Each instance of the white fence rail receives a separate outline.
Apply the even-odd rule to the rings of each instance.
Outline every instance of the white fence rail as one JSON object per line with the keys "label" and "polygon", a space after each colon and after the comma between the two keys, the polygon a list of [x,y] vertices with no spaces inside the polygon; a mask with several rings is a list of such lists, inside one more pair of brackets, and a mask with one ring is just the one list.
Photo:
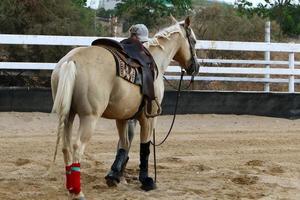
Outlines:
{"label": "white fence rail", "polygon": [[[252,42],[215,41],[211,41],[197,40],[196,49],[201,50],[235,51],[274,52],[289,53],[288,59],[283,61],[273,60],[246,60],[212,59],[197,59],[201,65],[200,71],[201,75],[194,78],[195,80],[210,81],[222,81],[243,82],[274,83],[289,83],[289,92],[295,92],[295,84],[300,83],[300,79],[295,79],[295,76],[300,76],[300,69],[294,67],[300,65],[300,61],[295,61],[295,53],[300,53],[300,44],[288,43],[274,43]],[[22,35],[0,34],[0,44],[11,45],[48,45],[71,46],[89,46],[97,37],[62,36],[30,35]],[[2,62],[1,62],[0,63],[0,69],[8,69],[51,70],[55,67],[55,63]],[[219,64],[242,64],[259,66],[259,68],[255,67],[220,67]],[[264,78],[232,77],[226,77],[226,75],[264,75]],[[169,66],[167,72],[180,72],[180,68],[176,66]],[[269,75],[281,75],[288,76],[288,78],[269,78]],[[180,76],[167,76],[168,79],[178,79]],[[272,68],[272,66],[280,65],[281,68]],[[119,41],[123,38],[111,38]],[[208,67],[204,65],[213,65]],[[189,79],[189,77],[185,77],[185,79]],[[270,68],[264,66],[271,66]],[[287,66],[284,68],[281,66]]]}

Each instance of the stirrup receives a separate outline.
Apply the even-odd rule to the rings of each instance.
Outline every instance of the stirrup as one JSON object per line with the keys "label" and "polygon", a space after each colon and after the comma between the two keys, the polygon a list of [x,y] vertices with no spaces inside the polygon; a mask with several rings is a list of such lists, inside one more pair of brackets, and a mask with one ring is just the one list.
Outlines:
{"label": "stirrup", "polygon": [[157,111],[157,113],[151,114],[153,113],[148,113],[147,109],[148,103],[148,101],[145,102],[144,112],[146,117],[149,118],[153,118],[158,116],[161,115],[162,111],[161,106],[158,101],[157,98],[156,96],[155,99],[151,101],[152,104],[152,101],[156,101],[155,102],[158,108]]}

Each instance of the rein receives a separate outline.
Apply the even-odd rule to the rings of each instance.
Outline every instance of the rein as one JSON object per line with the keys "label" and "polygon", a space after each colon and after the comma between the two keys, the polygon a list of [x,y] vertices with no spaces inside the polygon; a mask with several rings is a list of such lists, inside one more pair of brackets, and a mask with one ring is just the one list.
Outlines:
{"label": "rein", "polygon": [[160,146],[166,141],[169,136],[171,132],[176,118],[177,112],[178,102],[181,90],[181,86],[184,74],[184,71],[182,71],[181,74],[181,76],[177,92],[175,107],[174,111],[173,116],[172,122],[168,132],[167,133],[165,137],[159,144],[155,144],[155,143],[151,141],[151,144],[156,147]]}
{"label": "rein", "polygon": [[[179,90],[174,86],[173,85],[164,75],[163,77],[166,82],[172,89],[177,90]],[[184,88],[182,89],[185,90],[186,90],[190,88],[190,87],[194,82],[194,76],[191,76],[191,78],[188,85]]]}
{"label": "rein", "polygon": [[[178,103],[180,95],[181,90],[181,86],[184,74],[184,72],[182,69],[181,74],[180,81],[178,86],[176,99],[175,108],[174,110],[172,122],[168,132],[167,133],[165,137],[160,143],[156,144],[155,137],[155,127],[153,130],[153,141],[150,141],[153,147],[154,163],[154,167],[155,181],[156,183],[157,178],[157,174],[156,155],[156,147],[160,146],[166,141],[170,134],[173,128],[174,123],[176,118],[177,112]],[[188,74],[191,74],[192,76],[190,83],[187,88],[189,88],[192,84],[194,82],[194,78],[195,74],[197,74],[199,70],[199,65],[195,56],[195,50],[194,50],[190,36],[191,36],[191,29],[187,27],[185,27],[185,30],[186,32],[189,45],[189,49],[192,57],[191,60],[190,68],[187,70]],[[165,77],[164,78],[171,87],[173,87]]]}
{"label": "rein", "polygon": [[153,147],[154,163],[154,167],[155,181],[156,183],[157,177],[157,173],[156,156],[156,147],[160,146],[166,141],[170,134],[173,128],[174,123],[176,118],[177,112],[178,103],[180,95],[181,90],[181,86],[183,78],[185,72],[182,69],[181,74],[181,76],[180,81],[178,87],[176,99],[175,108],[174,110],[172,122],[168,132],[167,133],[165,137],[160,143],[156,144],[155,137],[155,127],[153,130],[153,141],[150,141],[150,142]]}

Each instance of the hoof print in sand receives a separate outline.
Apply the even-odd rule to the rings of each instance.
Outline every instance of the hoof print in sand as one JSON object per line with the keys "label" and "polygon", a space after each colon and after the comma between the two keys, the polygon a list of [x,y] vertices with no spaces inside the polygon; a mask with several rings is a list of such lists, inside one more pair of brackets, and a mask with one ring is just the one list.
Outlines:
{"label": "hoof print in sand", "polygon": [[200,165],[193,165],[190,167],[191,169],[196,171],[199,172],[212,170],[213,169],[209,167],[202,164],[198,164]]}
{"label": "hoof print in sand", "polygon": [[264,161],[258,160],[253,160],[249,161],[245,164],[248,166],[262,166],[266,163]]}
{"label": "hoof print in sand", "polygon": [[18,166],[22,166],[30,163],[31,161],[28,159],[26,159],[20,158],[16,160],[15,165]]}
{"label": "hoof print in sand", "polygon": [[259,178],[256,176],[252,176],[242,175],[231,179],[231,181],[237,184],[244,185],[249,185],[256,184]]}
{"label": "hoof print in sand", "polygon": [[268,170],[268,173],[272,175],[280,174],[284,173],[284,169],[280,166],[270,166]]}

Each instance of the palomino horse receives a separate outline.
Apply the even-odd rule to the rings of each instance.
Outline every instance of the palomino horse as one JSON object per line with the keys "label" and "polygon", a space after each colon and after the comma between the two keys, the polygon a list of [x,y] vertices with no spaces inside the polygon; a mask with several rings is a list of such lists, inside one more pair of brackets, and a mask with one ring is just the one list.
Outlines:
{"label": "palomino horse", "polygon": [[[71,51],[59,61],[52,74],[51,80],[52,88],[52,94],[54,99],[53,112],[57,112],[59,120],[57,142],[54,160],[57,152],[57,148],[60,138],[62,138],[63,144],[62,150],[66,169],[66,186],[73,199],[85,199],[81,190],[80,175],[80,162],[86,146],[94,131],[96,123],[100,117],[116,120],[116,124],[119,135],[119,149],[114,163],[108,176],[106,177],[108,184],[112,181],[118,181],[123,166],[126,161],[130,144],[127,134],[128,127],[127,121],[138,112],[143,99],[139,86],[132,84],[116,75],[116,65],[115,60],[111,52],[104,48],[97,46],[84,47],[76,48]],[[154,82],[155,93],[159,103],[161,103],[164,93],[163,74],[173,58],[185,69],[191,74],[198,71],[198,67],[195,54],[196,37],[190,27],[190,20],[188,17],[184,22],[180,23],[176,22],[171,26],[157,33],[154,38],[144,45],[149,49],[157,65],[158,69],[157,79]],[[156,188],[153,179],[148,176],[148,160],[150,152],[150,140],[153,129],[156,123],[156,118],[147,118],[143,111],[136,118],[140,124],[140,166],[139,179],[144,190],[150,190]],[[76,113],[80,120],[79,129],[73,146],[71,141],[72,135],[72,126]]]}

